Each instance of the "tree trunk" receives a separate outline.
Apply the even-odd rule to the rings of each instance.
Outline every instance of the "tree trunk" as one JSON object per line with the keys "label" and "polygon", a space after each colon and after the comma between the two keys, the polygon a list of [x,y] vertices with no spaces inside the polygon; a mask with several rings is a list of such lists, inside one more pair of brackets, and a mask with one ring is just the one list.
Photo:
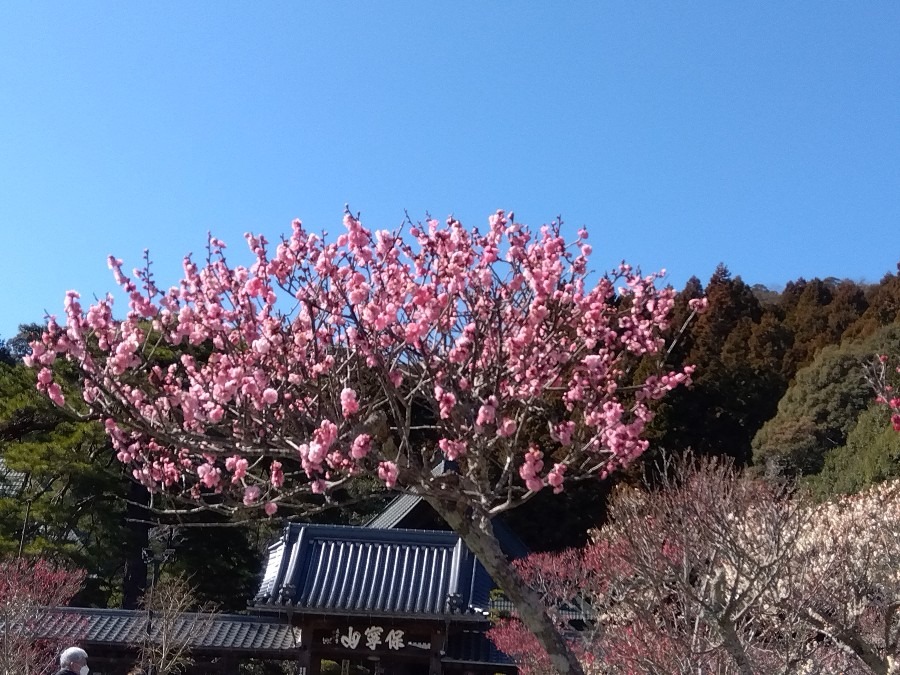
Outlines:
{"label": "tree trunk", "polygon": [[719,631],[723,639],[723,645],[736,664],[741,675],[754,675],[754,670],[744,648],[741,643],[734,626],[730,620],[717,619],[713,616],[713,620],[717,623]]}
{"label": "tree trunk", "polygon": [[567,643],[551,619],[538,594],[527,585],[502,551],[494,533],[490,520],[484,517],[474,519],[461,510],[459,505],[433,498],[426,499],[477,557],[499,588],[515,605],[518,617],[533,634],[546,652],[554,669],[561,675],[584,675],[584,670]]}
{"label": "tree trunk", "polygon": [[822,615],[810,610],[804,610],[801,615],[809,625],[827,636],[839,647],[855,655],[876,675],[889,675],[889,664],[887,659],[880,656],[877,651],[862,638],[860,634],[855,631],[843,628],[838,624],[829,620]]}

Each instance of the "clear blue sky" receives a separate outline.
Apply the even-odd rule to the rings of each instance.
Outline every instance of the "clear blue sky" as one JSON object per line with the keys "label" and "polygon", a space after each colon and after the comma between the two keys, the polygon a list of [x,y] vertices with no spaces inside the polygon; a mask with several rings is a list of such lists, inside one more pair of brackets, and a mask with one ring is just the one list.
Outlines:
{"label": "clear blue sky", "polygon": [[105,256],[114,252],[132,268],[149,247],[164,285],[174,283],[184,252],[201,253],[209,229],[244,257],[243,231],[252,230],[276,239],[297,216],[311,227],[337,229],[346,202],[371,226],[392,227],[402,220],[404,209],[480,224],[496,208],[514,209],[520,220],[538,225],[561,214],[569,225],[591,230],[595,268],[609,268],[623,257],[647,270],[666,267],[676,287],[695,274],[705,281],[720,260],[747,281],[778,285],[795,277],[834,276],[873,281],[896,268],[900,247],[900,2],[379,2],[46,2],[9,0],[0,5],[0,336],[11,337],[20,322],[41,320],[44,310],[61,313],[64,291],[73,287],[89,297],[113,287]]}

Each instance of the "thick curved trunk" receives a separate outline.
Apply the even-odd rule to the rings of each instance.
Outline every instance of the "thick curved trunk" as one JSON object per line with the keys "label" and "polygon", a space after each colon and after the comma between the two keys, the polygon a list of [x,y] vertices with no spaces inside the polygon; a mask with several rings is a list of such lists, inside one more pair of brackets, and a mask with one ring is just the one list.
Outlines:
{"label": "thick curved trunk", "polygon": [[539,596],[524,581],[502,551],[494,533],[489,519],[484,518],[482,522],[475,522],[453,504],[435,499],[427,500],[460,537],[482,564],[500,589],[515,606],[518,617],[533,634],[547,653],[554,668],[561,675],[584,675],[584,670],[567,643],[551,619]]}
{"label": "thick curved trunk", "polygon": [[852,630],[846,629],[816,612],[809,610],[803,610],[802,615],[807,623],[827,636],[839,647],[856,656],[876,675],[888,675],[890,664],[887,658],[883,658],[874,647],[864,640],[860,634]]}
{"label": "thick curved trunk", "polygon": [[723,645],[725,649],[735,662],[741,675],[754,675],[754,670],[750,661],[732,622],[725,620],[718,620],[717,623],[720,633],[723,639]]}

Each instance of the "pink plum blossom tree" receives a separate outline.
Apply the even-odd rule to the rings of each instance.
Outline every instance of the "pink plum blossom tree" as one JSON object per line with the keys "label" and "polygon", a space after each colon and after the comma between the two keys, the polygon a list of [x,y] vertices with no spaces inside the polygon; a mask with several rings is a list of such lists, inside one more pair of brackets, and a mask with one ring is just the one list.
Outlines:
{"label": "pink plum blossom tree", "polygon": [[877,402],[888,407],[891,413],[890,420],[894,430],[900,432],[900,394],[896,391],[895,382],[900,371],[900,366],[892,365],[891,357],[887,354],[879,354],[868,366],[866,370],[867,379],[874,389],[877,396]]}
{"label": "pink plum blossom tree", "polygon": [[[26,361],[38,370],[38,387],[56,402],[101,418],[120,460],[133,465],[135,478],[151,489],[191,495],[204,509],[261,509],[269,515],[314,493],[326,497],[355,477],[376,476],[386,487],[424,497],[475,552],[562,672],[583,672],[541,604],[506,559],[492,530],[491,519],[547,488],[560,493],[569,481],[601,478],[633,462],[648,448],[643,433],[653,414],[653,402],[690,379],[691,369],[663,371],[661,357],[674,291],[657,288],[661,273],[644,276],[624,262],[605,277],[591,276],[586,231],[567,244],[558,222],[533,230],[499,210],[483,233],[451,219],[373,232],[347,211],[342,234],[333,239],[310,232],[295,220],[291,234],[273,248],[263,236],[246,236],[255,260],[249,267],[227,263],[224,243],[211,236],[204,264],[185,258],[182,282],[164,292],[154,283],[149,260],[129,278],[112,257],[109,265],[130,303],[124,319],[114,318],[112,295],[84,308],[76,291],[67,293],[64,321],[52,318]],[[60,356],[74,364],[83,376],[83,401],[66,403],[51,366]],[[634,366],[640,361],[661,364],[654,372],[637,377]],[[432,470],[444,458],[457,468],[436,476]]]}

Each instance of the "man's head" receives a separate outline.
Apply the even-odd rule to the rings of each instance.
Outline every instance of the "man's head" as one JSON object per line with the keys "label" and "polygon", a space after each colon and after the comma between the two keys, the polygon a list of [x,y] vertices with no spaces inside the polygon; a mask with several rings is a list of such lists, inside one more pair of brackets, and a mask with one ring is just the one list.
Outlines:
{"label": "man's head", "polygon": [[87,661],[88,655],[84,650],[77,647],[71,647],[64,650],[60,656],[60,666],[74,672],[79,673],[81,669],[87,665]]}

